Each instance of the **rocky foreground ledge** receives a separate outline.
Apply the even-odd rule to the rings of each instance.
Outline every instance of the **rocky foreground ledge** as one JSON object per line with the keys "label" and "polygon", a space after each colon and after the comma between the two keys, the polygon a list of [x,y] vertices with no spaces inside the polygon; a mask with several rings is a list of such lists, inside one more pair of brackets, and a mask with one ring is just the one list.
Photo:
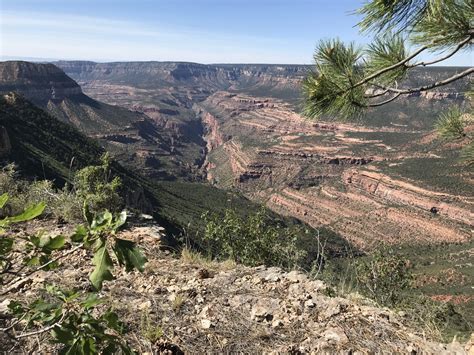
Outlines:
{"label": "rocky foreground ledge", "polygon": [[[365,353],[450,354],[474,354],[474,338],[466,344],[440,344],[425,338],[422,333],[404,326],[403,314],[397,314],[389,310],[376,307],[367,300],[350,294],[345,298],[328,296],[327,287],[322,281],[309,279],[305,274],[296,271],[284,272],[277,268],[258,267],[250,268],[228,262],[224,263],[209,262],[191,253],[185,252],[178,258],[161,244],[159,231],[149,227],[140,227],[125,232],[125,237],[139,241],[149,260],[144,273],[116,273],[116,280],[106,283],[103,291],[104,297],[110,298],[110,304],[128,326],[127,340],[138,353],[172,354],[193,353],[247,353],[294,354],[327,353],[361,354]],[[47,284],[55,283],[65,288],[89,288],[88,275],[91,269],[87,251],[82,251],[68,256],[58,271],[42,272],[20,287],[16,295],[19,299],[32,298]],[[42,350],[48,352],[57,350],[45,341]],[[9,300],[0,298],[4,306]],[[0,337],[0,342],[9,341]],[[25,352],[29,345],[24,343]]]}

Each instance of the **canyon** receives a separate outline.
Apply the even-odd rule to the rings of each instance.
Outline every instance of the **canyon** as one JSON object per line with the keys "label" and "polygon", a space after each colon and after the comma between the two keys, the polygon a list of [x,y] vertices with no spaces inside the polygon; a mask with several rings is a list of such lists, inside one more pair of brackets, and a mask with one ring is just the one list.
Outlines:
{"label": "canyon", "polygon": [[[416,144],[431,134],[422,130],[407,129],[395,126],[379,127],[356,125],[348,123],[311,122],[292,111],[290,105],[274,99],[252,97],[224,92],[217,92],[195,107],[209,128],[207,137],[209,153],[205,167],[210,182],[222,188],[236,188],[250,198],[261,202],[278,212],[296,217],[317,228],[322,225],[328,226],[361,249],[366,250],[385,242],[397,244],[419,242],[429,243],[464,242],[470,240],[473,215],[472,185],[468,179],[472,175],[467,171],[460,179],[462,188],[456,191],[442,186],[431,186],[422,180],[414,181],[392,171],[391,167],[432,153],[422,153]],[[441,155],[445,148],[439,147]]]}
{"label": "canyon", "polygon": [[[450,105],[468,106],[464,93],[469,84],[468,79],[444,87],[438,91],[412,95],[370,112],[358,122],[335,122],[328,117],[320,121],[311,121],[301,116],[299,84],[310,67],[285,65],[208,65],[166,62],[124,63],[56,62],[58,66],[79,83],[87,95],[95,99],[145,115],[165,135],[168,152],[157,157],[159,163],[155,163],[146,155],[151,151],[143,149],[132,154],[131,161],[141,160],[142,170],[151,174],[160,167],[176,178],[203,181],[223,189],[240,192],[251,199],[264,204],[279,213],[296,217],[315,227],[327,226],[363,250],[369,250],[383,242],[398,244],[417,242],[425,243],[466,242],[472,238],[473,202],[472,171],[458,164],[455,148],[437,139],[433,133],[433,126],[439,112]],[[418,85],[427,80],[437,80],[459,69],[455,68],[418,69],[406,82],[411,85]],[[125,147],[131,144],[125,140],[113,144]]]}

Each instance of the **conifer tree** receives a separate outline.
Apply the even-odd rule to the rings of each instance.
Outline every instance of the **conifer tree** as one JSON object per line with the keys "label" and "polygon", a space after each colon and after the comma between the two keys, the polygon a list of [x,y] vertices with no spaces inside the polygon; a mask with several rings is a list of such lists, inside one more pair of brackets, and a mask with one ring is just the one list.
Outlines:
{"label": "conifer tree", "polygon": [[[474,40],[474,1],[470,0],[370,0],[356,12],[363,16],[358,25],[361,31],[375,35],[371,44],[364,48],[352,43],[346,44],[338,39],[322,40],[318,43],[314,56],[315,70],[309,73],[303,83],[305,103],[304,112],[308,117],[315,118],[325,115],[345,119],[356,117],[364,113],[366,109],[383,105],[393,101],[405,95],[431,90],[443,86],[470,75],[474,72],[474,67],[460,69],[455,74],[438,81],[428,82],[416,87],[398,86],[413,68],[437,65],[463,51],[470,50]],[[433,58],[429,60],[420,60],[420,55],[430,53]]]}

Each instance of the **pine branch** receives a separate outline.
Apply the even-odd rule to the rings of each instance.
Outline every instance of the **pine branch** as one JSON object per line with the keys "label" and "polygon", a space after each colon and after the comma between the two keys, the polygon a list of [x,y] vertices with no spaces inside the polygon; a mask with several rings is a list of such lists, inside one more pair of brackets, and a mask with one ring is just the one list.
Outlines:
{"label": "pine branch", "polygon": [[410,60],[414,58],[424,51],[430,47],[428,46],[423,46],[409,56],[402,60],[388,67],[382,69],[372,74],[353,85],[348,89],[348,91],[356,88],[363,85],[380,76],[386,73],[396,69],[404,65]]}
{"label": "pine branch", "polygon": [[366,107],[376,107],[384,105],[395,100],[400,96],[402,95],[401,93],[397,93],[392,97],[384,101],[372,104],[367,104]]}
{"label": "pine branch", "polygon": [[394,96],[384,101],[378,103],[368,104],[362,106],[367,108],[372,107],[376,107],[381,106],[393,101],[402,95],[406,95],[411,93],[427,91],[437,87],[443,86],[448,84],[461,78],[469,75],[474,72],[474,68],[470,68],[462,72],[444,80],[436,82],[432,84],[416,88],[404,89],[399,89],[395,88],[387,87],[377,84],[376,86],[385,90],[381,93],[367,96],[365,97],[369,99],[385,95],[390,92],[395,93]]}
{"label": "pine branch", "polygon": [[459,43],[458,44],[453,51],[444,56],[431,61],[425,62],[418,62],[408,66],[410,68],[416,67],[419,66],[426,66],[438,63],[443,61],[449,58],[455,54],[460,50],[467,44],[472,41],[474,35],[472,34],[466,38],[466,39]]}
{"label": "pine branch", "polygon": [[474,67],[471,67],[462,72],[459,73],[448,78],[428,85],[422,86],[415,88],[404,89],[400,89],[389,87],[385,87],[378,85],[385,90],[403,95],[418,92],[426,91],[442,86],[449,84],[464,77],[474,73]]}

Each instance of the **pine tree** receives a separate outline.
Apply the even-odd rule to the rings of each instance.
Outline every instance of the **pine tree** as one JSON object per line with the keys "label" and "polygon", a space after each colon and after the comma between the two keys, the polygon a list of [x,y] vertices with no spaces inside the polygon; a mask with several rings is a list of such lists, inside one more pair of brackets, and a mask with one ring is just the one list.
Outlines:
{"label": "pine tree", "polygon": [[[329,115],[344,119],[355,117],[363,113],[366,109],[383,105],[393,101],[402,96],[430,90],[456,81],[473,73],[474,67],[460,70],[454,75],[435,82],[428,82],[418,87],[399,87],[398,85],[413,68],[438,64],[464,50],[470,50],[474,40],[474,2],[470,0],[370,0],[356,12],[364,17],[358,25],[362,32],[375,33],[374,41],[364,49],[352,43],[346,44],[338,39],[323,40],[318,43],[314,56],[315,70],[308,74],[303,83],[305,102],[304,114],[312,118],[317,118],[323,115]],[[418,60],[420,54],[429,52],[435,57],[427,62]],[[411,53],[406,46],[411,44],[415,49]]]}

